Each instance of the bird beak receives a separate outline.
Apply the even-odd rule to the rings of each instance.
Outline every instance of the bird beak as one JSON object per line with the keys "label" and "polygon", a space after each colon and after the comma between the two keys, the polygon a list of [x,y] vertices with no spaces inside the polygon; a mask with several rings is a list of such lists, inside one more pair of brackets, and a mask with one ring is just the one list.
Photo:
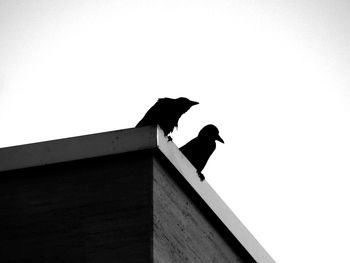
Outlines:
{"label": "bird beak", "polygon": [[191,101],[191,106],[193,106],[199,104],[199,102]]}
{"label": "bird beak", "polygon": [[216,140],[222,143],[224,143],[224,140],[218,135],[217,134]]}

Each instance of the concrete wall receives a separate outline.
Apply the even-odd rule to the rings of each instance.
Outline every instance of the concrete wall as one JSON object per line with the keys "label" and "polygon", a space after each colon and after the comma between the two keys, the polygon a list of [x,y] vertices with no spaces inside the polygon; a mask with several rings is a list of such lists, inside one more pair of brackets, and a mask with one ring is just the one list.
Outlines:
{"label": "concrete wall", "polygon": [[274,263],[274,261],[214,191],[206,181],[201,182],[190,162],[183,156],[174,143],[168,141],[159,127],[141,127],[143,128],[122,130],[0,149],[0,263],[31,262],[104,262],[132,263],[145,262],[167,263],[180,262],[236,263],[245,262]]}
{"label": "concrete wall", "polygon": [[156,159],[154,159],[153,196],[153,213],[154,225],[153,240],[154,262],[158,263],[169,262],[176,262],[180,263],[187,262],[209,262],[228,263],[249,262],[242,258],[239,251],[235,251],[234,247],[230,246],[219,233],[216,228],[203,213],[200,208],[179,184],[173,174]]}
{"label": "concrete wall", "polygon": [[112,262],[152,262],[151,257],[152,206],[151,192],[152,158],[150,154],[125,154],[115,156],[105,157],[18,170],[0,173],[0,262],[101,262],[105,263]]}

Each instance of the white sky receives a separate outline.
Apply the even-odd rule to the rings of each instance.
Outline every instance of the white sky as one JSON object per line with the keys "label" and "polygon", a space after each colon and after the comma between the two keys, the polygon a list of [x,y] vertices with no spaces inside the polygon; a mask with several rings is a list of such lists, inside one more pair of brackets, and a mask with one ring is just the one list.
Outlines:
{"label": "white sky", "polygon": [[185,1],[81,0],[0,0],[0,147],[133,127],[157,98],[184,96],[200,102],[180,119],[179,128],[172,136],[178,147],[193,138],[204,125],[212,123],[218,127],[225,144],[219,145],[204,171],[207,180],[276,261],[288,263],[303,262],[350,262],[349,247],[350,227],[349,192],[350,176],[350,2],[337,0],[280,1],[272,0],[251,1],[241,0],[189,0]]}

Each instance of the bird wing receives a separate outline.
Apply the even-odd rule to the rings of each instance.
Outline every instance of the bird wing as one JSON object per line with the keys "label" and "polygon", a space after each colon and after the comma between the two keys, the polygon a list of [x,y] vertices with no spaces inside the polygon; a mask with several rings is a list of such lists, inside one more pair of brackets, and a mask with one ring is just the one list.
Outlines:
{"label": "bird wing", "polygon": [[178,126],[178,122],[180,118],[188,109],[184,108],[182,104],[178,104],[180,103],[176,99],[166,98],[161,98],[147,111],[145,115],[141,120],[136,126],[137,127],[152,125],[158,124],[163,130],[165,135],[167,135],[174,130],[174,128]]}
{"label": "bird wing", "polygon": [[170,104],[171,99],[165,98],[161,99],[158,99],[158,100],[146,113],[136,126],[137,127],[145,126],[150,125],[161,124],[164,118],[164,116],[166,112],[169,107],[169,102]]}

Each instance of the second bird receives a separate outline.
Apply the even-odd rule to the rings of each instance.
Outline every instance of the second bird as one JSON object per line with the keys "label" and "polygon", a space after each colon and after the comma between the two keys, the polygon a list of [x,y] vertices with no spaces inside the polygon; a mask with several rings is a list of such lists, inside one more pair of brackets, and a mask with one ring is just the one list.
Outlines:
{"label": "second bird", "polygon": [[224,140],[219,136],[219,131],[217,127],[211,124],[210,124],[202,128],[197,137],[193,139],[186,144],[180,148],[181,151],[187,158],[197,170],[197,172],[202,182],[205,178],[204,175],[201,173],[210,157],[216,148],[216,142],[214,141],[218,141],[224,144]]}

